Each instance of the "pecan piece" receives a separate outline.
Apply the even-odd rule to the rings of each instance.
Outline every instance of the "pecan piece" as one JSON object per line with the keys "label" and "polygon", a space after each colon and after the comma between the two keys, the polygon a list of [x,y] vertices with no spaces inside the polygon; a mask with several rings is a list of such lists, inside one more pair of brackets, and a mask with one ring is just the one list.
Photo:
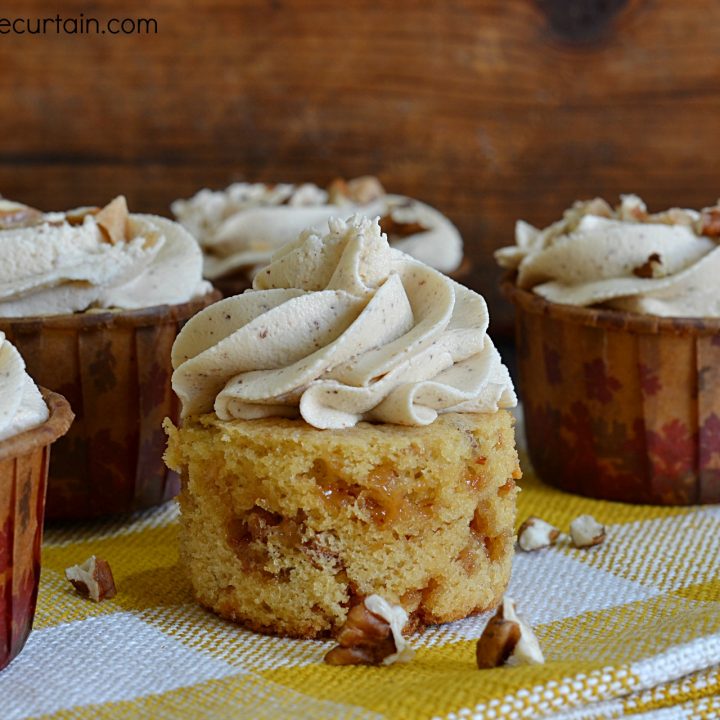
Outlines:
{"label": "pecan piece", "polygon": [[548,547],[555,544],[560,535],[560,530],[549,523],[536,516],[531,516],[523,522],[518,531],[518,545],[524,551],[529,552]]}
{"label": "pecan piece", "polygon": [[364,205],[369,203],[385,195],[385,191],[379,180],[373,176],[363,176],[347,181],[340,178],[333,181],[328,187],[328,191],[330,202],[336,204],[341,204],[348,202]]}
{"label": "pecan piece", "polygon": [[476,645],[476,661],[479,669],[486,669],[498,667],[505,664],[515,649],[520,639],[521,634],[520,625],[513,621],[504,619],[495,615],[488,623]]}
{"label": "pecan piece", "polygon": [[538,641],[531,628],[517,615],[514,601],[509,598],[505,598],[494,616],[490,619],[476,645],[476,661],[479,669],[486,669],[498,667],[503,665],[544,664],[544,657]]}
{"label": "pecan piece", "polygon": [[124,196],[118,196],[95,214],[95,219],[99,228],[107,242],[113,245],[127,240],[128,210],[126,200]]}
{"label": "pecan piece", "polygon": [[89,215],[96,216],[101,209],[96,206],[82,206],[67,211],[64,213],[65,219],[69,224],[75,226],[82,225],[86,217]]}
{"label": "pecan piece", "polygon": [[8,229],[28,227],[35,225],[41,222],[43,218],[43,213],[36,209],[20,203],[0,198],[0,229]]}
{"label": "pecan piece", "polygon": [[73,566],[65,570],[66,577],[79,594],[96,602],[116,596],[116,589],[111,568],[107,561],[93,555],[82,564]]}
{"label": "pecan piece", "polygon": [[700,226],[700,234],[713,238],[720,238],[720,206],[711,207],[703,209],[701,213]]}
{"label": "pecan piece", "polygon": [[406,237],[424,232],[429,229],[416,221],[410,222],[404,222],[396,220],[390,213],[380,218],[379,224],[382,232],[389,236]]}
{"label": "pecan piece", "polygon": [[587,514],[580,516],[573,520],[570,526],[570,534],[574,545],[578,548],[589,548],[603,543],[606,538],[606,528],[593,517]]}
{"label": "pecan piece", "polygon": [[636,277],[643,278],[655,278],[661,276],[662,261],[661,256],[657,253],[651,253],[645,263],[633,269],[633,273]]}
{"label": "pecan piece", "polygon": [[350,610],[345,623],[336,636],[338,646],[330,650],[325,656],[324,661],[332,665],[367,664],[377,665],[398,662],[407,662],[412,659],[413,653],[402,636],[402,629],[407,622],[408,616],[404,609],[398,606],[392,606],[379,596],[373,594]]}

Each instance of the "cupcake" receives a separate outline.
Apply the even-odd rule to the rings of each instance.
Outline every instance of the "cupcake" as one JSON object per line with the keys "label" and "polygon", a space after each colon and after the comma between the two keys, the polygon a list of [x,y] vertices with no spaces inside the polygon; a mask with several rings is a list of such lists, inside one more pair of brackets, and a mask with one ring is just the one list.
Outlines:
{"label": "cupcake", "polygon": [[458,273],[463,261],[463,243],[459,232],[446,216],[426,204],[406,196],[387,194],[376,177],[366,176],[347,181],[337,179],[326,190],[309,183],[299,185],[287,184],[236,183],[221,191],[201,190],[190,200],[176,200],[171,207],[176,217],[199,241],[204,253],[204,274],[228,296],[250,288],[255,272],[269,263],[274,252],[284,245],[295,240],[302,230],[311,227],[319,231],[327,231],[329,217],[341,214],[347,216],[356,212],[371,217],[380,217],[380,224],[393,246],[445,273]]}
{"label": "cupcake", "polygon": [[167,471],[162,461],[164,438],[161,427],[164,416],[176,416],[178,408],[170,388],[170,351],[181,323],[212,300],[211,286],[201,278],[201,255],[194,240],[181,226],[165,218],[128,213],[124,198],[117,198],[103,209],[84,208],[63,213],[45,213],[5,200],[0,207],[0,328],[25,357],[29,372],[40,384],[66,396],[78,418],[69,433],[57,443],[51,463],[46,517],[78,519],[131,511],[158,504],[177,493],[180,481]]}
{"label": "cupcake", "polygon": [[510,377],[487,333],[488,315],[484,298],[389,245],[377,222],[358,215],[346,221],[331,218],[326,234],[308,230],[276,253],[270,265],[255,276],[254,289],[211,306],[186,323],[173,348],[173,386],[183,403],[182,427],[168,423],[167,464],[182,474],[181,511],[182,556],[199,603],[258,632],[313,638],[333,633],[345,622],[349,609],[374,594],[406,609],[410,629],[461,618],[497,606],[508,581],[513,553],[516,481],[520,476],[511,415],[506,409],[516,404]]}
{"label": "cupcake", "polygon": [[616,209],[601,199],[577,203],[557,222],[542,231],[520,221],[516,227],[516,245],[497,251],[498,263],[512,271],[504,281],[504,290],[515,305],[518,360],[530,459],[542,480],[567,490],[593,497],[631,502],[676,505],[720,502],[720,292],[717,279],[720,274],[720,205],[698,211],[676,208],[652,215],[637,196],[625,195]]}
{"label": "cupcake", "polygon": [[0,331],[0,671],[22,650],[32,626],[38,587],[46,483],[50,445],[66,432],[74,417],[66,400],[57,394],[37,388],[26,372],[22,357]]}

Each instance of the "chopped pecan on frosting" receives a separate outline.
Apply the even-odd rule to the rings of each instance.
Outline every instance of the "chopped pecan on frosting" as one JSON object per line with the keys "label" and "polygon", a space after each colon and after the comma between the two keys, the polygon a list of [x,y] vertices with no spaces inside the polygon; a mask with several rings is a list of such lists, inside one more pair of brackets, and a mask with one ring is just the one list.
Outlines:
{"label": "chopped pecan on frosting", "polygon": [[94,214],[94,218],[105,239],[112,245],[122,242],[127,242],[130,238],[128,236],[128,226],[129,216],[127,204],[124,196],[119,196],[113,200],[106,206]]}
{"label": "chopped pecan on frosting", "polygon": [[210,279],[241,273],[251,276],[271,260],[272,253],[284,245],[295,240],[301,231],[310,228],[323,233],[331,216],[360,213],[371,219],[381,216],[384,231],[388,232],[391,244],[443,272],[454,272],[462,262],[462,237],[448,218],[432,207],[412,198],[387,193],[378,179],[370,175],[348,180],[334,180],[326,191],[311,183],[300,185],[282,184],[236,183],[221,191],[201,190],[190,200],[176,200],[172,205],[173,213],[197,238],[205,254],[205,274]]}
{"label": "chopped pecan on frosting", "polygon": [[328,188],[328,194],[331,202],[338,204],[342,204],[348,202],[364,205],[368,204],[380,198],[386,194],[385,189],[377,178],[373,176],[362,176],[350,180],[346,180],[339,178],[333,181]]}
{"label": "chopped pecan on frosting", "polygon": [[720,238],[720,205],[716,205],[716,206],[703,209],[701,216],[699,231],[702,235],[713,238]]}
{"label": "chopped pecan on frosting", "polygon": [[424,232],[430,229],[416,221],[403,222],[397,220],[390,214],[380,218],[379,222],[382,232],[391,235],[396,235],[400,237],[406,237]]}
{"label": "chopped pecan on frosting", "polygon": [[178,224],[166,219],[150,215],[128,213],[125,197],[120,196],[103,208],[80,208],[64,213],[28,214],[35,220],[9,226],[0,223],[0,317],[55,315],[101,308],[133,309],[186,302],[209,291],[210,285],[202,280],[202,255],[193,238]]}
{"label": "chopped pecan on frosting", "polygon": [[633,269],[633,273],[636,277],[647,278],[659,277],[662,273],[662,261],[661,256],[657,253],[652,253],[648,258],[646,262],[639,266]]}
{"label": "chopped pecan on frosting", "polygon": [[42,221],[43,216],[42,212],[24,204],[0,198],[0,230],[16,228],[29,227]]}
{"label": "chopped pecan on frosting", "polygon": [[182,401],[184,416],[215,411],[221,419],[299,415],[317,428],[347,428],[364,419],[410,425],[427,425],[443,412],[493,412],[516,403],[509,375],[487,333],[488,313],[484,298],[389,246],[377,223],[358,215],[347,222],[332,218],[329,233],[323,237],[309,231],[276,253],[272,263],[255,277],[253,290],[208,307],[185,324],[173,347],[173,386]]}
{"label": "chopped pecan on frosting", "polygon": [[720,317],[720,290],[716,279],[720,271],[720,251],[716,239],[720,234],[720,211],[718,207],[698,211],[676,208],[650,215],[641,199],[633,195],[624,195],[618,208],[608,211],[607,203],[598,199],[574,205],[561,220],[541,230],[519,220],[516,226],[516,245],[497,250],[496,257],[500,265],[517,271],[517,284],[553,302],[580,306],[601,305],[615,309],[661,316],[688,317]]}

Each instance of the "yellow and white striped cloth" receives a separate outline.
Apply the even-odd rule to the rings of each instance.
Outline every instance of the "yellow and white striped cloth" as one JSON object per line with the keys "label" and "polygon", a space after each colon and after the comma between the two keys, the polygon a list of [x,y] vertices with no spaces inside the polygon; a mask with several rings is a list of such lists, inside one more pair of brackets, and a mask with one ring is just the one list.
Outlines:
{"label": "yellow and white striped cloth", "polygon": [[[23,653],[0,675],[0,718],[158,718],[374,719],[389,718],[530,718],[551,716],[568,720],[599,718],[720,718],[720,507],[658,509],[593,501],[565,494],[540,484],[526,467],[519,504],[519,520],[533,513],[566,530],[575,516],[588,512],[609,526],[606,543],[588,551],[566,545],[516,556],[510,593],[542,642],[546,665],[477,671],[473,649],[488,616],[431,628],[411,640],[418,651],[413,663],[388,667],[330,667],[321,661],[331,643],[270,638],[251,633],[213,616],[194,604],[187,580],[178,566],[176,505],[172,504],[129,520],[49,530],[46,534],[41,585],[34,630]],[[110,560],[119,590],[115,598],[97,605],[77,596],[64,578],[64,569],[95,554]]]}

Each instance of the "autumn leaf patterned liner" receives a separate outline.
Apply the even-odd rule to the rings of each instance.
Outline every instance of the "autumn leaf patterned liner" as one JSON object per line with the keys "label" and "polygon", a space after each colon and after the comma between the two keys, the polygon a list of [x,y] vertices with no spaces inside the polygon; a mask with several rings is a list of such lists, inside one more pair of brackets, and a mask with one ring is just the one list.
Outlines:
{"label": "autumn leaf patterned liner", "polygon": [[40,569],[42,532],[50,445],[67,431],[73,421],[73,414],[67,401],[60,395],[41,389],[50,412],[48,420],[40,426],[0,442],[0,671],[21,651],[31,630],[34,616]]}
{"label": "autumn leaf patterned liner", "polygon": [[517,355],[529,455],[535,469],[543,481],[568,491],[592,497],[636,503],[678,505],[720,503],[720,318],[663,318],[598,308],[585,308],[555,304],[516,286],[512,274],[503,279],[502,290],[515,306]]}
{"label": "autumn leaf patterned liner", "polygon": [[55,445],[50,465],[46,514],[47,519],[79,520],[130,512],[158,505],[173,497],[179,491],[179,479],[162,462],[166,439],[161,426],[164,417],[179,418],[179,404],[171,388],[171,347],[182,324],[198,311],[219,298],[219,293],[213,292],[204,297],[180,305],[165,305],[131,311],[92,311],[67,315],[32,318],[0,318],[0,327],[25,358],[28,372],[38,383],[66,396],[77,418],[69,433]]}

